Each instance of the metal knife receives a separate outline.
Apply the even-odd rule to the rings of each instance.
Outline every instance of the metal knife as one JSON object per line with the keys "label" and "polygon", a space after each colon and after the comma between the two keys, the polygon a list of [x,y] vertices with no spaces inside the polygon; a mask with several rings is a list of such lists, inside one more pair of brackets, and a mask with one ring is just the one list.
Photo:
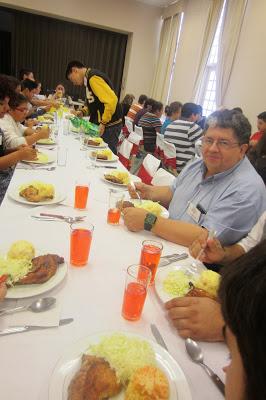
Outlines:
{"label": "metal knife", "polygon": [[151,330],[153,335],[156,340],[156,342],[160,345],[166,350],[168,351],[168,349],[164,340],[156,325],[154,324],[150,324]]}
{"label": "metal knife", "polygon": [[163,267],[168,265],[174,262],[188,258],[188,254],[186,253],[183,253],[179,254],[174,254],[167,256],[165,256],[161,257],[160,263],[159,263],[158,267]]}
{"label": "metal knife", "polygon": [[[4,336],[6,335],[20,333],[35,330],[39,330],[46,329],[55,328],[55,326],[44,326],[30,325],[27,325],[23,326],[16,326],[4,329],[5,330],[0,330],[0,336]],[[72,318],[67,318],[65,319],[61,319],[59,322],[59,326],[67,325],[68,324],[74,321],[74,319]]]}
{"label": "metal knife", "polygon": [[116,169],[119,167],[113,166],[108,166],[110,165],[106,166],[97,166],[97,165],[94,167],[99,168],[107,168],[112,169]]}

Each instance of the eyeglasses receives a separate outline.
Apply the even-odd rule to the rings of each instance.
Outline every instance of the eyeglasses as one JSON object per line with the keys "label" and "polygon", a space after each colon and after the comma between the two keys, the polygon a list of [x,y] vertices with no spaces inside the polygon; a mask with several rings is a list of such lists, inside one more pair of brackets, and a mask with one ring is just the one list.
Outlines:
{"label": "eyeglasses", "polygon": [[208,147],[210,147],[215,143],[218,148],[227,150],[229,149],[240,145],[239,142],[232,142],[224,139],[216,140],[213,139],[209,137],[203,137],[202,140],[202,145]]}
{"label": "eyeglasses", "polygon": [[25,112],[29,110],[26,108],[17,108],[15,109],[21,112]]}

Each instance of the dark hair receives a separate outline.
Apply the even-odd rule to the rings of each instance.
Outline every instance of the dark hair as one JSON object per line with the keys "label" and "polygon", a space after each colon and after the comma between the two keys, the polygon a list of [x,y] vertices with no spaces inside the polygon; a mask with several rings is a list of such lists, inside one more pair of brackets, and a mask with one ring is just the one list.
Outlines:
{"label": "dark hair", "polygon": [[9,104],[10,108],[14,110],[16,108],[22,104],[24,103],[28,103],[28,101],[26,97],[23,94],[19,93],[15,93],[15,94],[11,100],[10,100]]}
{"label": "dark hair", "polygon": [[163,107],[163,104],[161,102],[155,101],[154,101],[151,108],[151,112],[154,113],[157,111],[161,111]]}
{"label": "dark hair", "polygon": [[194,103],[185,103],[182,107],[181,113],[181,117],[184,118],[190,118],[193,114],[195,115],[199,113],[198,109],[198,105]]}
{"label": "dark hair", "polygon": [[21,70],[20,68],[19,75],[19,79],[21,82],[24,78],[24,75],[28,75],[27,76],[31,73],[32,73],[34,72],[30,69],[28,69],[22,68]]}
{"label": "dark hair", "polygon": [[264,112],[263,112],[258,115],[257,114],[257,118],[263,120],[265,123],[266,121],[266,111]]}
{"label": "dark hair", "polygon": [[142,105],[143,105],[148,98],[146,95],[143,94],[139,96],[138,103]]}
{"label": "dark hair", "polygon": [[75,60],[70,62],[69,62],[67,66],[65,76],[68,81],[69,79],[69,75],[71,74],[72,70],[72,68],[78,68],[80,69],[85,67],[85,66],[82,62]]}
{"label": "dark hair", "polygon": [[133,94],[126,94],[124,98],[121,103],[122,104],[126,104],[131,106],[135,97]]}
{"label": "dark hair", "polygon": [[29,89],[27,90],[31,91],[37,88],[38,87],[38,83],[37,85],[36,81],[33,81],[29,79],[25,79],[25,80],[21,82],[22,90],[23,91],[25,89]]}
{"label": "dark hair", "polygon": [[164,111],[167,117],[170,117],[170,106],[168,105],[166,105]]}
{"label": "dark hair", "polygon": [[0,75],[0,99],[1,101],[8,97],[11,99],[14,95],[14,89],[13,91],[9,81],[8,76],[4,75]]}
{"label": "dark hair", "polygon": [[250,139],[251,131],[251,126],[247,118],[242,114],[238,112],[232,110],[224,109],[226,110],[216,111],[209,116],[206,121],[205,130],[205,134],[209,127],[218,127],[226,129],[232,129],[236,138],[240,144],[248,144]]}
{"label": "dark hair", "polygon": [[22,84],[21,83],[16,77],[12,76],[9,76],[8,74],[7,78],[9,82],[10,86],[12,89],[13,90],[15,91],[18,86]]}
{"label": "dark hair", "polygon": [[172,102],[169,107],[169,116],[173,115],[175,113],[181,110],[182,106],[182,103],[177,101],[176,102]]}
{"label": "dark hair", "polygon": [[153,104],[155,101],[154,99],[150,98],[149,98],[145,101],[144,105],[144,109],[148,108],[149,107],[151,108]]}
{"label": "dark hair", "polygon": [[237,112],[244,114],[243,113],[243,112],[242,108],[238,107],[235,107],[231,110]]}
{"label": "dark hair", "polygon": [[241,356],[246,377],[246,398],[250,400],[266,400],[266,382],[265,377],[266,365],[265,348],[266,326],[266,303],[265,299],[266,287],[266,240],[263,241],[247,253],[234,262],[223,269],[221,282],[219,290],[219,296],[221,301],[222,313],[226,324],[235,336]]}

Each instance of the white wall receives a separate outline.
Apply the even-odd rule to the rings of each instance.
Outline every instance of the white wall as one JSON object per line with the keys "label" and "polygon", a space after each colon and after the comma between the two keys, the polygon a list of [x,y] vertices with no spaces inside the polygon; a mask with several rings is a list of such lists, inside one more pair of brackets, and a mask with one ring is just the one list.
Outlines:
{"label": "white wall", "polygon": [[243,108],[244,112],[247,116],[252,124],[254,132],[256,129],[256,115],[263,111],[266,111],[266,52],[265,48],[266,44],[266,24],[265,20],[266,14],[266,0],[249,0],[241,33],[239,45],[227,93],[225,99],[225,105],[229,107],[239,106]]}
{"label": "white wall", "polygon": [[132,33],[130,36],[125,69],[123,83],[123,90],[122,94],[126,92],[131,92],[137,96],[142,93],[150,93],[158,48],[161,20],[162,8],[154,7],[130,0],[9,0],[4,2],[0,1],[0,5],[9,7],[13,7],[27,11],[61,18],[96,26],[128,33]]}

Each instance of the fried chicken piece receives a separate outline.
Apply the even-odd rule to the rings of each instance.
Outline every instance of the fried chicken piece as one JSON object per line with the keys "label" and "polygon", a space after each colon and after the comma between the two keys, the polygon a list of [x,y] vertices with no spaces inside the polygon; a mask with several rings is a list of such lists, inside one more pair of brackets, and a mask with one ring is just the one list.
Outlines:
{"label": "fried chicken piece", "polygon": [[56,272],[58,265],[64,262],[64,258],[58,256],[53,254],[49,254],[37,257],[35,257],[32,261],[33,266],[30,272],[16,283],[17,285],[34,284],[38,284],[43,283],[49,280]]}
{"label": "fried chicken piece", "polygon": [[41,196],[38,189],[31,185],[19,192],[19,194],[20,196],[31,202],[39,202],[43,200],[49,199],[53,199],[53,195],[49,196]]}
{"label": "fried chicken piece", "polygon": [[97,154],[97,159],[104,160],[108,160],[108,156],[103,154]]}
{"label": "fried chicken piece", "polygon": [[84,388],[84,393],[83,400],[101,400],[108,399],[114,396],[120,392],[121,386],[118,381],[115,371],[111,368],[108,362],[100,358],[99,361],[93,363],[87,372],[87,376]]}
{"label": "fried chicken piece", "polygon": [[189,282],[190,288],[191,288],[187,294],[185,295],[188,297],[206,297],[210,298],[214,300],[217,300],[217,298],[213,296],[203,289],[198,288],[194,286],[192,282]]}
{"label": "fried chicken piece", "polygon": [[87,376],[87,373],[93,363],[97,361],[99,359],[95,356],[93,356],[84,354],[82,357],[82,362],[80,370],[78,371],[72,380],[68,388],[68,400],[83,400],[84,398],[84,389]]}
{"label": "fried chicken piece", "polygon": [[88,145],[99,146],[100,144],[100,142],[97,142],[93,140],[89,139],[87,139],[86,142]]}
{"label": "fried chicken piece", "polygon": [[106,180],[107,180],[114,183],[123,184],[123,180],[114,176],[114,175],[109,174],[105,174],[104,176]]}
{"label": "fried chicken piece", "polygon": [[118,382],[115,372],[110,366],[109,363],[102,358],[89,355],[82,355],[82,363],[81,367],[72,380],[68,389],[68,400],[100,400],[107,399],[117,394],[121,390],[121,386]]}

